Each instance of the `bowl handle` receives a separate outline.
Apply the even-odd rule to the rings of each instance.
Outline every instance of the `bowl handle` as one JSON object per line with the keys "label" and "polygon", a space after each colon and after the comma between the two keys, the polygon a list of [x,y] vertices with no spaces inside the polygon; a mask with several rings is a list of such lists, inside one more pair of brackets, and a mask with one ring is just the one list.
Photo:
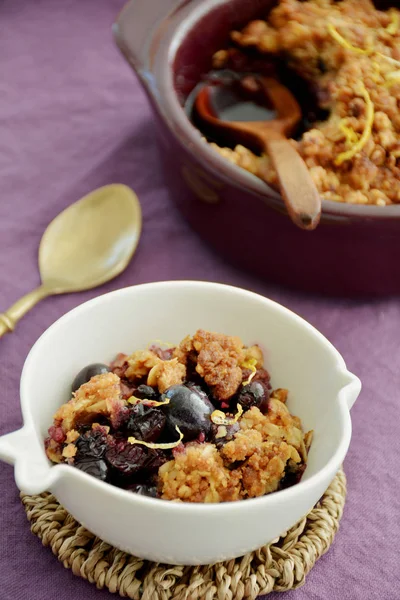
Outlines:
{"label": "bowl handle", "polygon": [[23,492],[29,494],[39,494],[49,489],[54,482],[56,478],[40,448],[35,433],[25,427],[0,437],[0,459],[9,464],[15,464],[15,478],[18,488]]}
{"label": "bowl handle", "polygon": [[360,379],[351,372],[347,371],[342,374],[341,381],[341,388],[342,392],[345,396],[346,402],[350,411],[352,408],[360,393],[362,385]]}
{"label": "bowl handle", "polygon": [[183,5],[187,4],[189,0],[130,0],[119,13],[113,25],[113,35],[119,49],[147,87],[148,83],[147,78],[151,72],[153,59],[160,37],[154,34],[158,31],[162,33],[160,25],[165,22]]}
{"label": "bowl handle", "polygon": [[15,464],[18,457],[29,452],[29,435],[24,428],[4,435],[0,437],[0,460],[1,460],[9,464]]}

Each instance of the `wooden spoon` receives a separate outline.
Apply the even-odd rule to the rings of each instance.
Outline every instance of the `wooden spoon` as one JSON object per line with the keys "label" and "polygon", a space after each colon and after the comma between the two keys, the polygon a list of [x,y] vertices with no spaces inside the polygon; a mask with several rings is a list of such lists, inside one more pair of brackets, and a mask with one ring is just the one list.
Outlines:
{"label": "wooden spoon", "polygon": [[278,176],[281,193],[291,220],[302,229],[312,230],[319,224],[321,210],[321,199],[306,165],[303,160],[287,138],[292,134],[302,117],[300,106],[290,91],[275,79],[259,76],[252,76],[253,84],[255,81],[268,101],[272,104],[277,114],[277,118],[266,121],[226,121],[218,118],[212,105],[211,96],[214,86],[207,85],[201,88],[195,99],[195,107],[198,118],[212,130],[217,131],[237,143],[256,143],[260,150],[266,152],[270,157]]}
{"label": "wooden spoon", "polygon": [[127,186],[120,184],[113,184],[97,189],[70,206],[56,217],[49,225],[43,235],[39,249],[39,266],[42,283],[39,287],[24,296],[0,316],[0,337],[14,328],[19,319],[41,300],[51,295],[82,291],[99,286],[119,275],[128,265],[136,249],[141,234],[141,208],[136,194]]}

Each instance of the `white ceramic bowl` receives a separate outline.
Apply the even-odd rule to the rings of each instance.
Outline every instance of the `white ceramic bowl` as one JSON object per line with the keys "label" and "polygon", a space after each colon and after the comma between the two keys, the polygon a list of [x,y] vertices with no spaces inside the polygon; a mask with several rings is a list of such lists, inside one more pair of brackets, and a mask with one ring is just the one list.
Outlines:
{"label": "white ceramic bowl", "polygon": [[[123,550],[153,561],[185,565],[207,564],[240,556],[271,541],[292,526],[309,511],[322,495],[334,477],[346,454],[351,436],[351,421],[349,411],[362,388],[359,379],[347,371],[342,357],[320,333],[299,317],[276,303],[248,291],[213,283],[174,281],[130,287],[101,296],[82,305],[63,316],[45,332],[33,347],[25,363],[21,379],[21,403],[24,422],[23,428],[0,438],[0,458],[15,465],[15,479],[20,490],[31,495],[50,490],[71,514],[86,527],[107,542]],[[110,361],[119,352],[131,352],[146,345],[150,340],[161,339],[175,343],[198,328],[238,335],[248,344],[260,343],[265,352],[266,365],[271,374],[273,387],[284,387],[290,390],[288,405],[291,411],[300,417],[306,430],[313,429],[315,433],[307,468],[300,483],[288,489],[255,499],[210,505],[171,502],[139,496],[97,480],[83,472],[67,465],[52,465],[45,455],[43,441],[55,410],[69,398],[70,385],[77,372],[88,363]]]}

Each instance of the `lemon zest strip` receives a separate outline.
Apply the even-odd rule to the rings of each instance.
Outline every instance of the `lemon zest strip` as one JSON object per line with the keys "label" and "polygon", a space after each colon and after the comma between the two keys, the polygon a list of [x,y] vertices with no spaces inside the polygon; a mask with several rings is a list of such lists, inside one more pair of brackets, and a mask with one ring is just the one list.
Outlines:
{"label": "lemon zest strip", "polygon": [[376,55],[380,57],[385,59],[392,64],[398,66],[396,67],[400,67],[400,61],[397,60],[380,52],[376,52]]}
{"label": "lemon zest strip", "polygon": [[358,142],[359,138],[358,134],[354,131],[355,130],[346,124],[346,119],[345,119],[339,123],[339,128],[344,134],[346,138],[346,142],[349,146]]}
{"label": "lemon zest strip", "polygon": [[360,84],[360,94],[366,102],[367,109],[366,112],[366,122],[364,130],[358,141],[354,144],[352,148],[339,154],[334,161],[336,165],[341,165],[344,161],[349,160],[362,150],[371,135],[374,116],[374,106],[368,91],[362,81]]}
{"label": "lemon zest strip", "polygon": [[184,436],[183,435],[178,426],[174,426],[179,435],[179,439],[175,442],[169,443],[162,443],[160,444],[138,440],[134,437],[129,437],[128,442],[132,444],[138,444],[143,445],[151,449],[162,449],[166,450],[175,448],[175,447],[179,446]]}
{"label": "lemon zest strip", "polygon": [[237,403],[237,412],[234,417],[227,417],[226,414],[219,410],[215,410],[211,415],[211,420],[214,424],[219,425],[232,425],[236,423],[243,413],[243,409],[241,405]]}
{"label": "lemon zest strip", "polygon": [[386,60],[392,64],[400,67],[400,61],[397,60],[378,51],[373,48],[363,49],[353,45],[340,34],[330,22],[327,26],[328,31],[333,38],[344,48],[360,54],[367,55],[375,54],[377,56]]}
{"label": "lemon zest strip", "polygon": [[245,382],[242,382],[242,385],[245,386],[249,384],[251,382],[255,375],[257,370],[256,365],[258,360],[254,358],[250,358],[248,361],[244,361],[241,366],[241,368],[247,369],[252,371],[252,372],[249,377]]}
{"label": "lemon zest strip", "polygon": [[386,75],[386,79],[385,84],[384,82],[385,87],[389,88],[398,83],[400,83],[400,70],[396,70],[391,72]]}
{"label": "lemon zest strip", "polygon": [[166,400],[162,401],[157,401],[149,399],[141,399],[134,396],[130,396],[132,397],[128,398],[127,402],[133,405],[136,405],[142,403],[147,404],[145,405],[154,407],[159,406],[166,405],[170,403],[170,399],[168,397]]}
{"label": "lemon zest strip", "polygon": [[389,73],[386,75],[386,79],[390,80],[394,80],[395,81],[400,80],[400,70],[396,70],[398,71],[393,71]]}
{"label": "lemon zest strip", "polygon": [[371,74],[371,78],[375,83],[379,83],[379,79],[381,74],[380,67],[379,63],[375,60],[372,60],[373,73]]}
{"label": "lemon zest strip", "polygon": [[328,31],[333,38],[343,47],[354,52],[365,55],[369,55],[373,53],[375,49],[371,48],[367,49],[363,49],[353,45],[341,35],[330,22],[327,27]]}

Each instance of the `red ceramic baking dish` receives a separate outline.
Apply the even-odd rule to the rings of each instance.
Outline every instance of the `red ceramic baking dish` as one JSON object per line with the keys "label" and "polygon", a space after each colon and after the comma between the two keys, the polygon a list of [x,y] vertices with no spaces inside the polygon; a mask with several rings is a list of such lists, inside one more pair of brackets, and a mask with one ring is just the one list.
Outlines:
{"label": "red ceramic baking dish", "polygon": [[243,26],[251,19],[265,15],[274,3],[270,0],[132,0],[121,11],[114,26],[114,33],[117,44],[145,88],[155,115],[155,123],[160,143],[160,155],[171,196],[192,227],[217,251],[231,262],[268,280],[307,291],[344,296],[396,294],[400,292],[400,204],[385,207],[352,205],[323,200],[321,223],[315,231],[304,231],[295,227],[287,215],[280,195],[262,181],[221,157],[201,139],[201,133],[192,125],[184,109],[185,100],[204,74],[211,70],[211,59],[214,52],[228,43],[230,30]]}

